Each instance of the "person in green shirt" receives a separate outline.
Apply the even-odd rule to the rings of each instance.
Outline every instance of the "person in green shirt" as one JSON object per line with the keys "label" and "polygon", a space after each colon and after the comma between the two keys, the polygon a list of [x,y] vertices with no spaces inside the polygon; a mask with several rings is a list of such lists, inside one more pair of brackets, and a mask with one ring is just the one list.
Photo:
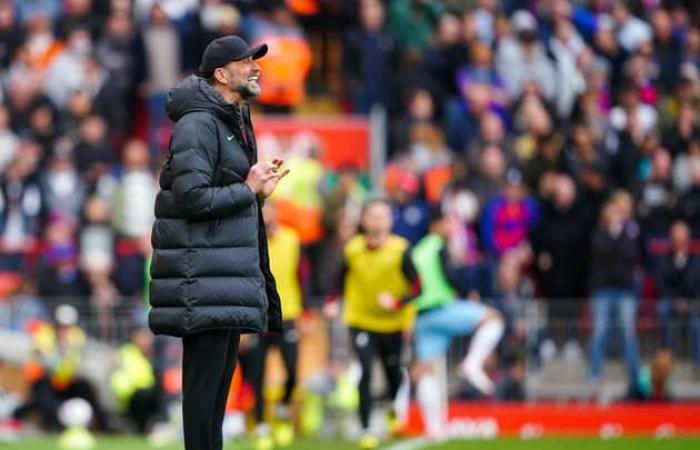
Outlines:
{"label": "person in green shirt", "polygon": [[404,50],[418,55],[427,48],[433,35],[435,27],[446,10],[440,0],[395,0],[390,3],[388,21],[389,30],[394,36],[400,47]]}
{"label": "person in green shirt", "polygon": [[484,363],[495,348],[504,332],[504,322],[499,312],[477,301],[461,299],[454,286],[451,264],[446,245],[456,221],[437,208],[432,214],[429,234],[416,244],[412,251],[412,260],[420,280],[421,294],[412,301],[417,313],[414,328],[415,364],[413,372],[417,380],[417,394],[428,437],[440,438],[444,436],[447,419],[447,387],[444,358],[453,339],[473,333],[468,351],[459,366],[459,373],[484,395],[491,395],[495,386],[484,370]]}

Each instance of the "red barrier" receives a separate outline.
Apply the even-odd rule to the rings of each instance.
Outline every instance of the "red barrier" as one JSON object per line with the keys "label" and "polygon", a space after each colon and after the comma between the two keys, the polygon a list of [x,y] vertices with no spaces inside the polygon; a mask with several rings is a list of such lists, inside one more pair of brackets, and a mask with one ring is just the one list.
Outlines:
{"label": "red barrier", "polygon": [[294,151],[297,145],[304,145],[304,141],[312,141],[320,152],[320,159],[328,168],[335,169],[344,166],[353,166],[360,170],[368,170],[370,135],[369,121],[365,118],[355,117],[336,118],[332,117],[278,117],[263,116],[254,118],[254,122],[259,149],[262,159],[266,152],[279,153],[284,157],[285,152]]}
{"label": "red barrier", "polygon": [[[591,404],[567,404],[551,403],[515,404],[451,403],[449,412],[450,422],[449,427],[451,434],[472,437],[516,436],[528,438],[544,436],[589,436],[612,437],[624,435],[664,436],[681,435],[700,435],[700,402],[693,403],[645,404],[617,404],[606,406]],[[423,433],[423,424],[417,406],[412,404],[405,432],[411,436]]]}

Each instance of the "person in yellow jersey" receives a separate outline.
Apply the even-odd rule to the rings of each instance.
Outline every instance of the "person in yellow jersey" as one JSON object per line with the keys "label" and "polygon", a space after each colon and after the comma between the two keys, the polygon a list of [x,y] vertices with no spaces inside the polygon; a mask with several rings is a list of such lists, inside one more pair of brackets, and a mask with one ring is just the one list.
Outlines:
{"label": "person in yellow jersey", "polygon": [[[253,385],[255,394],[254,419],[256,423],[254,443],[257,450],[268,450],[276,444],[282,447],[290,445],[294,438],[294,431],[290,418],[290,405],[297,378],[298,341],[299,337],[296,322],[303,310],[302,292],[299,275],[301,254],[301,241],[296,231],[279,223],[275,203],[267,201],[263,209],[263,217],[268,239],[268,248],[272,273],[275,277],[282,304],[283,334],[263,334],[249,337],[242,363],[246,377]],[[268,350],[275,346],[279,349],[287,374],[283,397],[275,409],[275,421],[272,427],[266,422],[264,412],[265,401],[264,394],[265,363]]]}
{"label": "person in yellow jersey", "polygon": [[[412,308],[402,307],[420,292],[417,276],[410,258],[408,241],[391,233],[393,218],[390,204],[385,199],[372,199],[364,203],[360,218],[360,232],[347,243],[344,249],[344,265],[339,292],[343,292],[342,317],[349,329],[353,347],[359,361],[362,371],[359,387],[359,416],[363,430],[359,442],[360,449],[372,449],[379,446],[379,438],[370,430],[370,415],[372,407],[372,398],[370,390],[372,366],[375,357],[379,357],[386,376],[390,399],[395,399],[402,381],[401,356],[403,345],[403,334],[412,324]],[[337,301],[333,299],[331,305],[337,305]],[[328,306],[328,310],[334,310],[333,306]]]}

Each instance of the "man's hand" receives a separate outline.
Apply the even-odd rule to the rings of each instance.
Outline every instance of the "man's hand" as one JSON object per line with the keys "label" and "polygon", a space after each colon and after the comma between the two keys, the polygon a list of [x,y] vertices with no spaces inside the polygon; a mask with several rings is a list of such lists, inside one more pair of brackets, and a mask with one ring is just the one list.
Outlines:
{"label": "man's hand", "polygon": [[265,183],[261,191],[261,195],[265,198],[269,197],[274,191],[276,187],[280,180],[290,172],[290,169],[286,169],[280,172],[278,167],[281,166],[282,162],[281,160],[273,160],[273,165],[277,161],[279,161],[276,172],[277,176],[271,179]]}
{"label": "man's hand", "polygon": [[340,315],[340,306],[337,300],[327,301],[324,305],[322,311],[323,315],[326,319],[331,321],[337,319]]}
{"label": "man's hand", "polygon": [[377,299],[379,304],[383,309],[388,311],[392,311],[397,309],[399,305],[399,301],[394,296],[387,292],[380,292]]}
{"label": "man's hand", "polygon": [[260,194],[264,197],[268,197],[274,190],[281,178],[286,175],[289,171],[279,172],[279,168],[284,161],[276,159],[271,162],[267,161],[262,161],[257,163],[251,167],[246,178],[245,182],[254,194]]}
{"label": "man's hand", "polygon": [[291,171],[288,169],[280,171],[282,165],[284,161],[280,159],[273,159],[272,163],[273,167],[272,171],[277,175],[264,183],[263,187],[260,192],[263,198],[269,197],[274,191],[276,187],[280,180]]}

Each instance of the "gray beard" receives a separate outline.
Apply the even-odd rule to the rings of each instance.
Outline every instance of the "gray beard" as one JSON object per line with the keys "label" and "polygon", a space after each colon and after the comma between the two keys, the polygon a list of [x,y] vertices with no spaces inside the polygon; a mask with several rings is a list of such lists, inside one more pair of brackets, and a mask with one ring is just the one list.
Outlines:
{"label": "gray beard", "polygon": [[250,86],[253,83],[244,83],[239,86],[237,90],[243,99],[248,100],[260,95],[261,91],[260,87],[256,85],[255,87]]}

